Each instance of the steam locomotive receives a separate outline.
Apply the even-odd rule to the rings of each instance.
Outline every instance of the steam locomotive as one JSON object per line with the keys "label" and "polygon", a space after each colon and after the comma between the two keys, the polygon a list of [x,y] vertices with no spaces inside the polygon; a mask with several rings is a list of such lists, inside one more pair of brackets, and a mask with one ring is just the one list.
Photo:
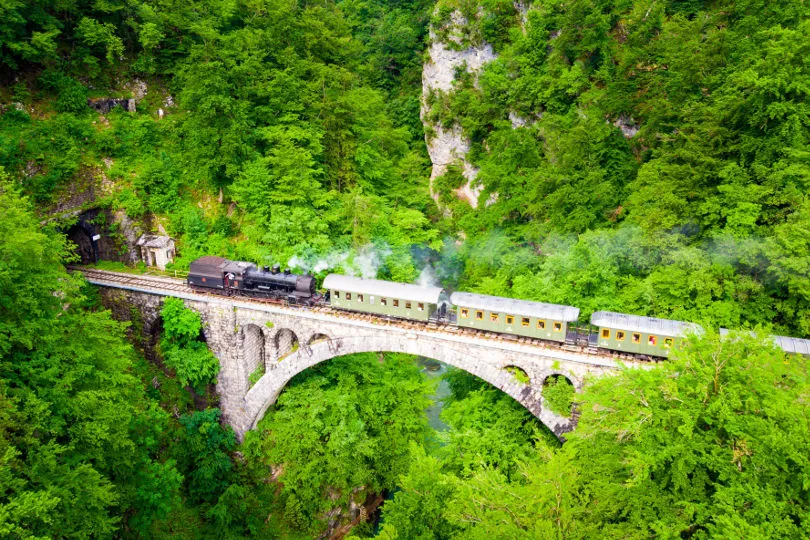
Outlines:
{"label": "steam locomotive", "polygon": [[316,281],[312,276],[291,273],[289,269],[281,270],[278,264],[271,267],[265,266],[261,269],[251,262],[233,261],[218,256],[205,256],[191,262],[187,283],[191,288],[199,291],[210,292],[231,296],[238,295],[285,300],[291,304],[312,305],[321,299],[321,295],[316,293]]}

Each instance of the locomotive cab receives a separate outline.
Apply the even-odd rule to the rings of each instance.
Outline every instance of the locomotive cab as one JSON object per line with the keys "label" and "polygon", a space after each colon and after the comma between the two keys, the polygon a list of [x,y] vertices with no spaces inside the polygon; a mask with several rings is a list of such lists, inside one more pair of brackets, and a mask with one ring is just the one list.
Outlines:
{"label": "locomotive cab", "polygon": [[249,270],[257,268],[251,263],[240,261],[234,261],[214,256],[206,256],[193,261],[190,266],[187,284],[193,288],[213,289],[218,292],[228,294],[232,291],[244,290],[244,277]]}

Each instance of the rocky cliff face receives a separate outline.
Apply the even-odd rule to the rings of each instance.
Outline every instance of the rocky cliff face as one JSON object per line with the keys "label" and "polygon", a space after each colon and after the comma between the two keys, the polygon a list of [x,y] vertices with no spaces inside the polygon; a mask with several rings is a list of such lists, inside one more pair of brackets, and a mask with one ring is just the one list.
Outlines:
{"label": "rocky cliff face", "polygon": [[160,313],[163,305],[163,297],[119,289],[98,288],[104,307],[110,310],[114,319],[130,323],[127,332],[130,341],[138,351],[142,353],[146,359],[154,363],[160,363],[160,356],[157,351],[157,346],[162,326],[162,321]]}
{"label": "rocky cliff face", "polygon": [[[496,56],[491,45],[485,42],[478,45],[462,46],[469,40],[463,39],[467,21],[460,12],[455,10],[443,29],[431,28],[430,37],[429,58],[423,68],[421,118],[426,128],[426,141],[429,154],[433,165],[431,177],[431,193],[435,200],[439,198],[433,187],[433,180],[446,172],[448,166],[455,163],[461,167],[466,183],[455,192],[461,198],[468,201],[473,207],[477,207],[480,188],[475,187],[475,179],[478,171],[465,157],[470,149],[470,142],[464,135],[460,126],[456,122],[450,127],[430,121],[431,103],[438,96],[446,95],[454,91],[454,84],[460,71],[465,71],[473,76],[476,84],[478,75],[484,65],[494,60]],[[438,36],[437,30],[447,37],[442,41]]]}

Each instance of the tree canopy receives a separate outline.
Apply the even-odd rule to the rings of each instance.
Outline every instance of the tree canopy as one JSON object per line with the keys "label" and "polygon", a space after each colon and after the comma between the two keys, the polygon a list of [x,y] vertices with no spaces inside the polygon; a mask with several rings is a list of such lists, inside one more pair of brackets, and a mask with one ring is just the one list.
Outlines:
{"label": "tree canopy", "polygon": [[[305,270],[356,272],[408,283],[433,277],[450,289],[578,306],[583,322],[599,309],[798,337],[810,337],[809,8],[805,2],[632,0],[436,1],[339,0],[319,3],[276,0],[92,1],[3,0],[0,13],[0,535],[12,537],[302,537],[346,530],[360,504],[385,498],[379,535],[386,538],[808,537],[808,358],[790,357],[744,332],[722,341],[711,331],[653,370],[628,370],[588,384],[580,396],[560,379],[545,386],[544,403],[559,413],[578,414],[579,426],[562,447],[516,402],[466,374],[451,370],[443,416],[448,431],[431,435],[423,415],[432,387],[406,357],[366,355],[332,361],[296,377],[241,446],[223,420],[211,388],[220,366],[204,342],[201,319],[178,300],[165,301],[159,335],[143,337],[136,312],[130,326],[114,321],[95,292],[63,268],[74,250],[63,236],[88,209],[99,211],[94,223],[124,252],[132,230],[164,230],[178,241],[177,269],[205,254]],[[438,41],[449,56],[490,45],[496,57],[474,74],[459,65],[448,92],[422,91],[422,67]],[[465,160],[448,164],[444,175],[431,179],[426,142],[435,143],[440,126],[470,145]],[[455,196],[473,172],[477,207]],[[158,346],[148,362],[140,352],[152,336]],[[368,522],[354,527],[355,535],[375,535]],[[136,110],[114,105],[131,98]]]}

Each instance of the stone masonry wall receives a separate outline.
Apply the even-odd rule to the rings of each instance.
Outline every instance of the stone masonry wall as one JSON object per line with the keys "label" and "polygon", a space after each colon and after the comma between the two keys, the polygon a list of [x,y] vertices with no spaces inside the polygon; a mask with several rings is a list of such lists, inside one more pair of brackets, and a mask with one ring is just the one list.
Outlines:
{"label": "stone masonry wall", "polygon": [[99,291],[103,305],[110,310],[114,319],[118,321],[130,322],[130,327],[127,331],[130,340],[138,350],[142,352],[147,359],[153,362],[157,360],[156,349],[162,323],[160,314],[163,304],[163,297],[118,289],[101,288]]}

